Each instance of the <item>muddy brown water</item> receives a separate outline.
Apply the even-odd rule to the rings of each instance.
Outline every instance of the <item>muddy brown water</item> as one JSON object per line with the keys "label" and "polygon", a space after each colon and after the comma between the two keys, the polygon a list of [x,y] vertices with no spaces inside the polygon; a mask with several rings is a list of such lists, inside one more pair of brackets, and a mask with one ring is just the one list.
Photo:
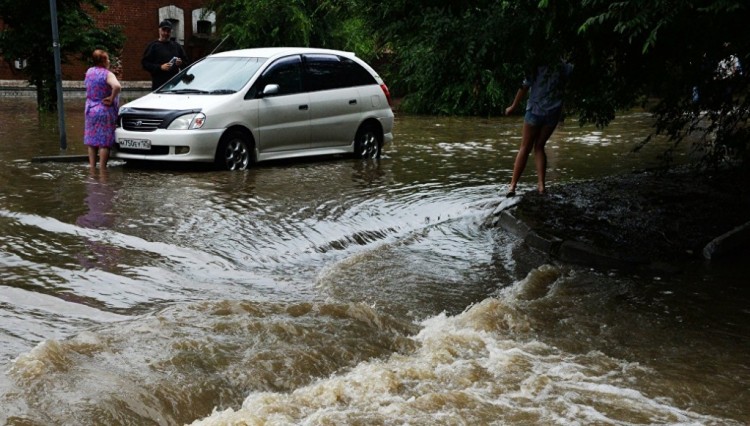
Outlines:
{"label": "muddy brown water", "polygon": [[[750,366],[748,267],[739,263],[688,264],[683,272],[666,277],[597,270],[549,261],[501,230],[481,226],[505,192],[520,134],[520,117],[464,118],[397,116],[394,142],[376,162],[337,157],[265,164],[241,173],[189,167],[133,167],[115,160],[106,171],[91,174],[86,163],[32,163],[32,157],[58,154],[57,116],[39,115],[31,98],[0,98],[0,423],[7,424],[248,424],[745,424],[750,422]],[[655,164],[656,147],[635,155],[629,151],[648,132],[649,115],[632,110],[603,130],[566,123],[548,143],[550,191],[567,182],[626,172]],[[82,99],[66,100],[67,154],[82,154]],[[534,190],[534,170],[526,170],[521,190]]]}

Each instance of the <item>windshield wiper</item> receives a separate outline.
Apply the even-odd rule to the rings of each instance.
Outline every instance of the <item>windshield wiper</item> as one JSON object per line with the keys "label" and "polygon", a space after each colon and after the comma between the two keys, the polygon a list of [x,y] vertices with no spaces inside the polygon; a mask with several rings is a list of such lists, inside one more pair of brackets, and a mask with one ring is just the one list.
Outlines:
{"label": "windshield wiper", "polygon": [[236,90],[228,89],[218,89],[210,91],[210,94],[229,94],[236,93]]}
{"label": "windshield wiper", "polygon": [[161,92],[163,93],[167,93],[186,94],[208,94],[209,92],[205,90],[193,89],[179,89],[175,90],[166,90]]}

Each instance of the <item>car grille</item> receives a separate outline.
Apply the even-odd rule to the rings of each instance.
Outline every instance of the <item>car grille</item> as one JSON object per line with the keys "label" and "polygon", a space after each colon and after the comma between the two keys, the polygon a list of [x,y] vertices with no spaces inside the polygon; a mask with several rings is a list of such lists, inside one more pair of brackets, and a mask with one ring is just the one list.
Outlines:
{"label": "car grille", "polygon": [[156,130],[162,123],[164,119],[156,118],[149,118],[133,116],[128,116],[122,118],[121,124],[123,129],[131,131],[137,131],[148,132]]}
{"label": "car grille", "polygon": [[164,110],[140,108],[134,108],[124,107],[120,110],[119,125],[125,130],[139,132],[152,132],[159,128],[166,128],[176,118],[185,114],[200,112],[200,109],[174,110]]}

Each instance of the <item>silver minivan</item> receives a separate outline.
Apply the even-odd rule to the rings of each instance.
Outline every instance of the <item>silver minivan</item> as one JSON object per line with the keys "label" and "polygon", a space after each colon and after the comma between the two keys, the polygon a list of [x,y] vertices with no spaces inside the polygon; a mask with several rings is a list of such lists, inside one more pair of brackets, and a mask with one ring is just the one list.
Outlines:
{"label": "silver minivan", "polygon": [[394,119],[388,87],[370,66],[350,52],[309,48],[258,48],[230,51],[210,55],[188,67],[158,89],[121,107],[112,158],[128,160],[173,161],[182,162],[210,162],[229,170],[243,170],[255,162],[277,159],[317,155],[350,154],[363,158],[375,158],[380,156],[383,145],[391,142]]}

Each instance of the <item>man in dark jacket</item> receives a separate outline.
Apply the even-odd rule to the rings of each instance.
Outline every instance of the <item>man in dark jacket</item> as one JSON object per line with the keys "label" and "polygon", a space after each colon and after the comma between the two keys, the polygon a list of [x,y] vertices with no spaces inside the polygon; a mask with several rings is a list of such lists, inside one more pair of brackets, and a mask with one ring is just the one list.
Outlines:
{"label": "man in dark jacket", "polygon": [[152,75],[152,90],[156,89],[162,85],[172,77],[177,74],[182,66],[187,65],[189,61],[185,52],[181,45],[175,41],[171,39],[172,23],[168,20],[163,20],[159,25],[159,39],[152,42],[146,47],[142,59],[142,67]]}

